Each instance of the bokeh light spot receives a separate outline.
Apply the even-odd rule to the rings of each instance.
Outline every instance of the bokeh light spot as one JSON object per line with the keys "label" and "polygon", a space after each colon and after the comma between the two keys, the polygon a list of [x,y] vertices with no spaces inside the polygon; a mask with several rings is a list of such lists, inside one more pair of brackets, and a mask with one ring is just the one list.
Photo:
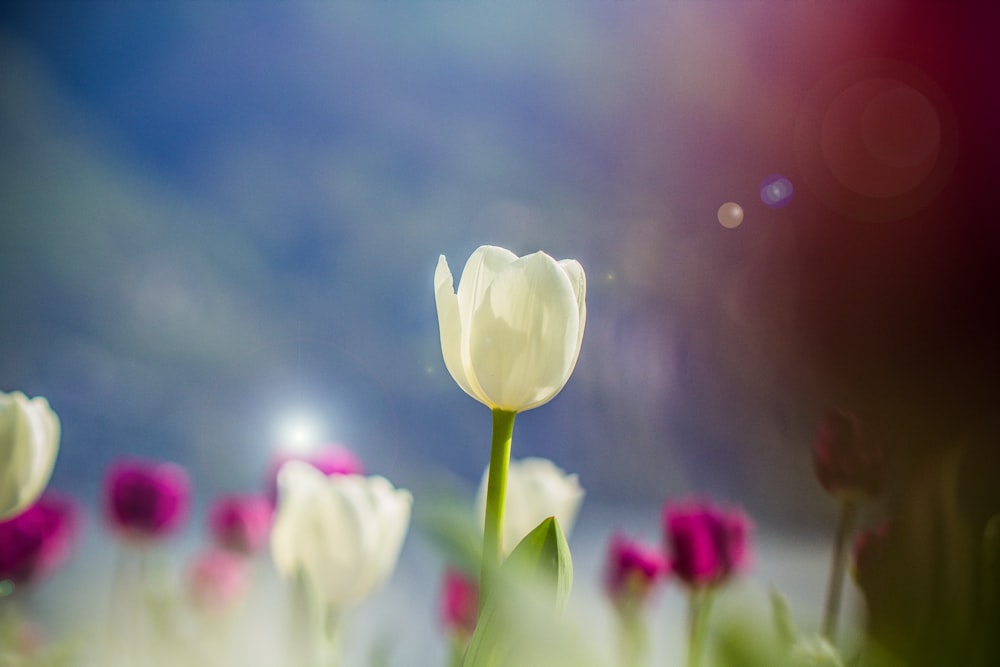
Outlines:
{"label": "bokeh light spot", "polygon": [[738,227],[742,223],[744,215],[742,207],[738,204],[734,202],[725,202],[718,210],[717,217],[720,224],[724,227],[731,229]]}
{"label": "bokeh light spot", "polygon": [[306,412],[293,412],[282,418],[277,425],[276,434],[282,450],[294,453],[307,453],[313,450],[320,444],[322,427],[316,418]]}
{"label": "bokeh light spot", "polygon": [[788,178],[779,174],[774,174],[764,179],[761,184],[760,189],[760,197],[762,202],[767,206],[773,208],[781,208],[787,206],[791,201],[793,196],[794,190],[792,183]]}

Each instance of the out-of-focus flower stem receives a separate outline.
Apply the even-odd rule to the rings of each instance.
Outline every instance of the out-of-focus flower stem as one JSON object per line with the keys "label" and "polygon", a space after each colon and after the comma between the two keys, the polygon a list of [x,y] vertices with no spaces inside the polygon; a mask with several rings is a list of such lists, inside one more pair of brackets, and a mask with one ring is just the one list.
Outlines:
{"label": "out-of-focus flower stem", "polygon": [[490,461],[488,477],[480,584],[479,608],[481,613],[486,599],[491,591],[492,580],[502,558],[502,537],[504,518],[504,509],[512,436],[516,412],[508,411],[497,408],[492,410],[493,426]]}
{"label": "out-of-focus flower stem", "polygon": [[824,610],[821,628],[823,637],[833,645],[836,638],[844,577],[846,572],[848,551],[858,514],[858,501],[844,498],[840,502],[839,516],[835,535]]}
{"label": "out-of-focus flower stem", "polygon": [[619,657],[619,666],[624,667],[644,667],[647,663],[649,644],[648,630],[643,616],[640,609],[630,609],[616,614],[618,623]]}
{"label": "out-of-focus flower stem", "polygon": [[300,575],[295,581],[292,591],[292,610],[290,642],[290,653],[293,664],[305,667],[335,667],[340,664],[338,626],[339,614],[326,605],[307,579]]}
{"label": "out-of-focus flower stem", "polygon": [[706,587],[694,587],[690,589],[688,598],[690,630],[687,658],[687,667],[698,667],[701,663],[706,641],[709,614],[715,591],[710,585]]}

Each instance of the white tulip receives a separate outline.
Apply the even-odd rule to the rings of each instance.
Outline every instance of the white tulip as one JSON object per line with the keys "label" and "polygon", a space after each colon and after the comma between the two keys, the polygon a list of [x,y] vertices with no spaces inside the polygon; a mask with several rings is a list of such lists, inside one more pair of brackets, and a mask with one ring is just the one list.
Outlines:
{"label": "white tulip", "polygon": [[450,374],[466,393],[493,409],[518,412],[537,407],[551,400],[565,385],[577,362],[584,332],[586,316],[586,280],[583,268],[576,260],[557,261],[541,251],[519,258],[508,250],[493,246],[482,246],[473,253],[465,265],[456,294],[452,274],[444,255],[440,257],[435,273],[435,292],[443,357]]}
{"label": "white tulip", "polygon": [[[526,458],[511,461],[508,472],[504,524],[502,531],[502,551],[506,554],[513,550],[522,539],[548,517],[555,516],[564,534],[568,537],[571,531],[584,496],[584,492],[575,474],[568,475],[551,461],[543,458]],[[487,483],[489,469],[483,475],[477,496],[477,516],[485,517]]]}
{"label": "white tulip", "polygon": [[271,551],[274,562],[282,577],[293,579],[300,574],[319,598],[332,609],[338,610],[361,602],[388,579],[395,567],[410,520],[412,496],[408,491],[397,489],[386,479],[379,476],[339,475],[327,476],[311,465],[298,461],[290,461],[282,466],[278,476],[278,506],[271,533]]}
{"label": "white tulip", "polygon": [[0,392],[0,520],[19,514],[37,499],[48,483],[53,469],[59,446],[60,434],[60,421],[44,397],[30,399],[21,391],[10,393]]}

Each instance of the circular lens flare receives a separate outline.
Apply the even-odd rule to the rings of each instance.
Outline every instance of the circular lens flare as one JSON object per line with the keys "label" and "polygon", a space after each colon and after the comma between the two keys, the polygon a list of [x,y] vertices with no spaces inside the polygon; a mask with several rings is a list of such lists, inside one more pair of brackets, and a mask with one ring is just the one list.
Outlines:
{"label": "circular lens flare", "polygon": [[322,426],[316,418],[304,412],[293,412],[282,418],[277,425],[276,432],[278,442],[281,449],[290,453],[304,454],[313,451],[321,444]]}
{"label": "circular lens flare", "polygon": [[720,224],[724,227],[730,229],[736,228],[742,223],[744,215],[742,207],[738,204],[734,202],[726,202],[719,207],[717,214],[717,218]]}
{"label": "circular lens flare", "polygon": [[760,197],[762,202],[767,206],[771,208],[781,208],[787,206],[791,201],[793,196],[794,190],[792,183],[788,178],[779,174],[774,174],[764,179],[761,184],[760,189]]}

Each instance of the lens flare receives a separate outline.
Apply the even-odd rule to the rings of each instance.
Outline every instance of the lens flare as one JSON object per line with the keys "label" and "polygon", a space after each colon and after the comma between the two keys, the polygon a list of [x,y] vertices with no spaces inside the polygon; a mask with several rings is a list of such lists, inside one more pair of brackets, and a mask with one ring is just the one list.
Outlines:
{"label": "lens flare", "polygon": [[742,207],[738,204],[734,202],[726,202],[718,208],[717,216],[719,223],[724,227],[730,229],[736,228],[742,223],[744,215]]}
{"label": "lens flare", "polygon": [[294,412],[286,415],[277,423],[276,432],[277,438],[282,450],[294,453],[307,453],[312,451],[320,444],[322,427],[318,420],[313,416],[304,412]]}
{"label": "lens flare", "polygon": [[762,202],[767,206],[771,208],[781,208],[786,206],[791,202],[794,191],[793,185],[789,179],[779,174],[775,174],[769,176],[762,181],[760,188],[760,197]]}

